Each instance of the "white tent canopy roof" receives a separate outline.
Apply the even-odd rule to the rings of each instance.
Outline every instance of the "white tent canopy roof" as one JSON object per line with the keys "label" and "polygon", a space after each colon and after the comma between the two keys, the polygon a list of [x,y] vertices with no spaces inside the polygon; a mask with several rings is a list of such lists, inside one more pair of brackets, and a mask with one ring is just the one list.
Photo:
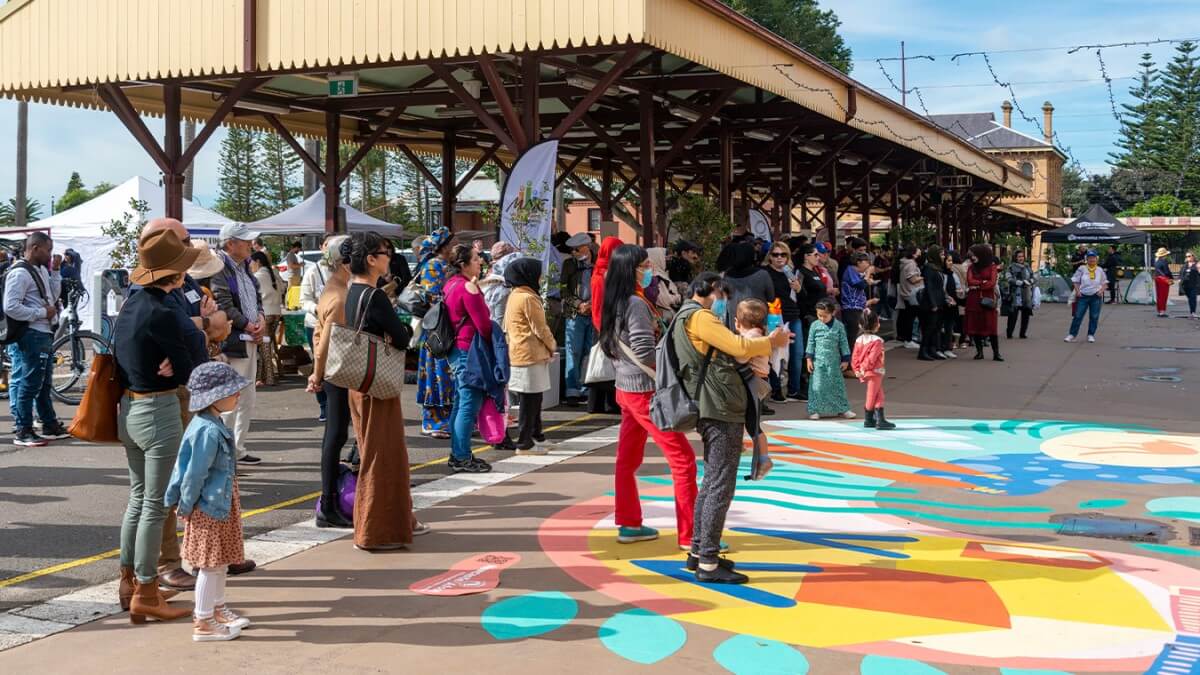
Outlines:
{"label": "white tent canopy roof", "polygon": [[[325,198],[323,189],[318,189],[314,194],[299,204],[277,214],[249,224],[248,227],[265,235],[312,234],[325,233]],[[402,226],[377,219],[347,205],[342,203],[341,207],[345,213],[346,224],[348,232],[373,231],[388,237],[401,237],[404,232]]]}
{"label": "white tent canopy roof", "polygon": [[[120,185],[84,203],[33,223],[36,228],[50,228],[53,239],[81,237],[103,237],[100,227],[109,225],[112,220],[121,218],[124,213],[132,213],[130,199],[145,201],[149,209],[146,215],[147,220],[165,216],[165,188],[141,176],[134,176]],[[184,199],[183,204],[183,222],[191,234],[199,236],[216,235],[221,227],[234,221]]]}

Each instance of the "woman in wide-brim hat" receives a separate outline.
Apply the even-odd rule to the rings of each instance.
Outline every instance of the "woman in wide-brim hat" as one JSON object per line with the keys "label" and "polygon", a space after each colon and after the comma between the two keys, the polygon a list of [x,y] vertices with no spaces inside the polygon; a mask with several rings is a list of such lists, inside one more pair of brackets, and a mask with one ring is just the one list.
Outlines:
{"label": "woman in wide-brim hat", "polygon": [[1166,309],[1171,287],[1174,281],[1174,275],[1170,268],[1169,261],[1170,251],[1164,247],[1160,247],[1155,253],[1154,273],[1156,308],[1158,316],[1167,317]]}
{"label": "woman in wide-brim hat", "polygon": [[168,294],[182,286],[185,272],[195,263],[201,251],[183,244],[173,230],[163,229],[144,235],[139,242],[139,263],[129,278],[143,288],[126,299],[113,329],[114,354],[121,384],[125,387],[118,418],[118,434],[126,450],[130,480],[130,496],[121,529],[120,544],[121,579],[118,596],[135,624],[144,622],[147,617],[162,620],[178,619],[190,614],[190,609],[170,607],[159,590],[157,566],[165,516],[164,496],[178,451],[183,429],[177,387],[186,384],[195,364],[177,315],[164,302]]}

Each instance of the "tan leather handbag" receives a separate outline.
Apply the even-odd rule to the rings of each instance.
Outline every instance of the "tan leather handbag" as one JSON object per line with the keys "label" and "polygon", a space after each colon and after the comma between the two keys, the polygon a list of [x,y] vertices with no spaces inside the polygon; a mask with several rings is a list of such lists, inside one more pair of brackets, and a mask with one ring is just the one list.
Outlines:
{"label": "tan leather handbag", "polygon": [[405,378],[405,352],[388,344],[385,339],[362,331],[369,299],[378,291],[372,289],[360,296],[354,328],[336,324],[330,326],[329,345],[324,379],[338,387],[359,392],[374,398],[387,399],[399,397],[402,392]]}
{"label": "tan leather handbag", "polygon": [[87,385],[76,413],[68,429],[68,433],[75,438],[88,442],[110,444],[120,443],[118,432],[118,411],[119,403],[124,391],[117,374],[117,365],[113,354],[95,354],[93,359]]}

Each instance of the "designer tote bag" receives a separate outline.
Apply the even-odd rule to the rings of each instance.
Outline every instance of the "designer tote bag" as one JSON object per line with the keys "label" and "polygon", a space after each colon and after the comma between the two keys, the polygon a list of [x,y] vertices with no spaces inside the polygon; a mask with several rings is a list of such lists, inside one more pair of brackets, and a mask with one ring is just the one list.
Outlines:
{"label": "designer tote bag", "polygon": [[353,329],[336,323],[330,327],[329,344],[325,379],[334,385],[380,399],[396,398],[402,393],[405,376],[405,352],[387,344],[385,339],[363,331],[366,306],[377,291],[372,289],[360,297]]}

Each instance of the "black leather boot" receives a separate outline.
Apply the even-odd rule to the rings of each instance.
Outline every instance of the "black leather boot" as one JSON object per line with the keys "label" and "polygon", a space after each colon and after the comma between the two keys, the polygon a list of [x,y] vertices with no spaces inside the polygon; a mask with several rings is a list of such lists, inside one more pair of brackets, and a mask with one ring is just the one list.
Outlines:
{"label": "black leather boot", "polygon": [[896,425],[886,419],[883,408],[879,407],[874,411],[876,419],[875,422],[875,428],[878,430],[891,430],[896,428]]}
{"label": "black leather boot", "polygon": [[1000,355],[999,348],[999,341],[998,336],[990,336],[990,342],[994,361],[1004,361],[1004,358]]}
{"label": "black leather boot", "polygon": [[863,426],[867,428],[876,428],[876,414],[875,410],[865,409],[865,414],[864,419]]}

